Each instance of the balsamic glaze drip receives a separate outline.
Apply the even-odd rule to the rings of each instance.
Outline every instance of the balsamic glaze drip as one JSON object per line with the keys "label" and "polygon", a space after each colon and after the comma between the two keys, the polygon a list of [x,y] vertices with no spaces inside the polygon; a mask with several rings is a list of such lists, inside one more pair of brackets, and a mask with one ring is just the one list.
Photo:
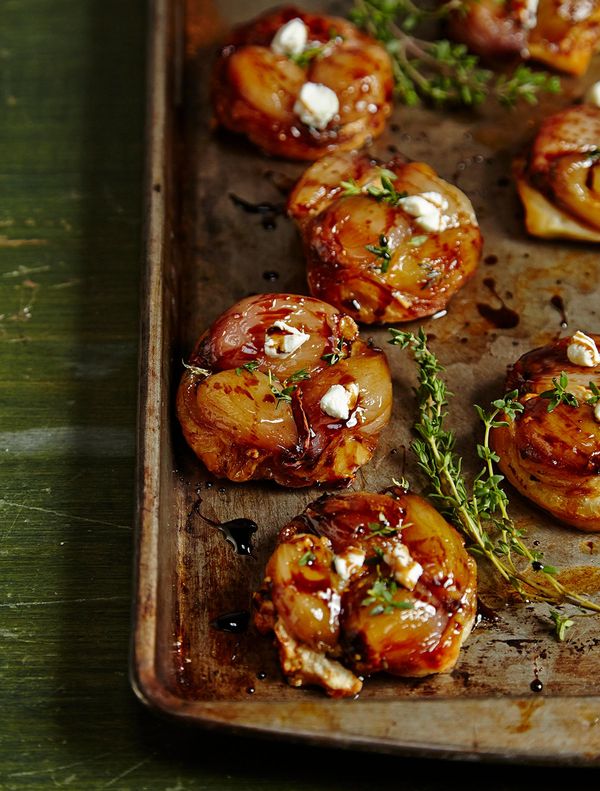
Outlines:
{"label": "balsamic glaze drip", "polygon": [[272,170],[266,170],[263,175],[270,183],[272,183],[281,194],[287,196],[297,181],[292,177],[284,173]]}
{"label": "balsamic glaze drip", "polygon": [[258,528],[257,524],[252,520],[245,518],[237,518],[227,522],[213,525],[223,534],[225,538],[233,547],[239,555],[252,555],[252,537]]}
{"label": "balsamic glaze drip", "polygon": [[540,693],[543,689],[543,684],[539,678],[535,678],[530,684],[530,688],[532,692]]}
{"label": "balsamic glaze drip", "polygon": [[560,295],[554,295],[550,300],[550,304],[558,311],[561,317],[561,322],[560,326],[564,329],[568,327],[568,323],[566,314],[565,309],[564,301]]}
{"label": "balsamic glaze drip", "polygon": [[250,615],[249,611],[236,611],[223,614],[214,619],[211,623],[212,627],[221,631],[233,633],[241,633],[247,630],[250,620]]}
{"label": "balsamic glaze drip", "polygon": [[[228,543],[230,543],[238,555],[252,556],[252,538],[254,534],[258,529],[258,525],[252,520],[243,517],[230,520],[222,523],[211,519],[202,514],[200,510],[202,500],[198,499],[193,508],[188,518],[188,524],[192,515],[196,514],[206,523],[220,531]],[[191,526],[188,525],[186,529],[192,533]]]}
{"label": "balsamic glaze drip", "polygon": [[257,214],[261,215],[261,223],[264,229],[271,230],[276,227],[276,217],[285,215],[285,204],[281,203],[277,204],[269,202],[263,202],[253,203],[233,193],[229,193],[229,197],[234,204],[248,213]]}
{"label": "balsamic glaze drip", "polygon": [[498,260],[497,256],[493,254],[492,254],[485,256],[484,263],[487,265],[493,265],[497,264]]}
{"label": "balsamic glaze drip", "polygon": [[485,278],[483,282],[493,295],[501,304],[500,308],[495,308],[485,303],[477,303],[477,308],[481,316],[500,329],[509,329],[517,326],[520,320],[518,313],[507,306],[502,298],[498,293],[495,287],[495,282],[493,278]]}
{"label": "balsamic glaze drip", "polygon": [[477,608],[476,625],[484,621],[494,623],[499,621],[499,615],[494,610],[479,599],[478,598],[477,604]]}

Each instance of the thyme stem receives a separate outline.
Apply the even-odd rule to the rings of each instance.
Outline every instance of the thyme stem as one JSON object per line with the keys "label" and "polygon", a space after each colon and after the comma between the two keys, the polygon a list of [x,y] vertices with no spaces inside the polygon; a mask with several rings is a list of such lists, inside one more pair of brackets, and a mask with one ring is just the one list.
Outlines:
{"label": "thyme stem", "polygon": [[[556,568],[541,563],[541,554],[529,548],[508,512],[508,499],[500,484],[504,477],[495,472],[494,463],[499,460],[490,447],[491,431],[505,425],[524,409],[516,399],[516,391],[492,403],[493,408],[488,414],[480,407],[475,407],[484,425],[483,443],[477,446],[478,455],[484,463],[469,492],[458,455],[454,451],[454,435],[443,426],[450,395],[440,374],[443,370],[434,354],[428,348],[426,334],[421,326],[418,334],[392,329],[390,344],[410,349],[417,364],[419,386],[416,390],[418,405],[418,417],[414,425],[418,438],[410,444],[421,469],[426,473],[431,490],[430,496],[442,511],[470,542],[468,548],[473,554],[485,557],[500,577],[510,584],[524,600],[533,600],[555,605],[572,604],[589,614],[600,613],[600,605],[569,589],[556,578]],[[567,621],[553,614],[556,628],[564,636]],[[528,565],[521,569],[515,561],[516,554]],[[539,579],[532,578],[527,569],[532,570]]]}

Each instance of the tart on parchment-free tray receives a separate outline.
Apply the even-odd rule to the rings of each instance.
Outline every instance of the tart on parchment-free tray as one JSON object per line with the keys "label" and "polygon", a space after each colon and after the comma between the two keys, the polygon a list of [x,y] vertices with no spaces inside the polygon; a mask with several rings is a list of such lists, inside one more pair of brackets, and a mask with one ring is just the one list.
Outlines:
{"label": "tart on parchment-free tray", "polygon": [[331,306],[311,297],[286,294],[268,294],[245,298],[221,315],[201,337],[193,350],[177,391],[177,413],[186,441],[212,474],[238,482],[254,479],[271,479],[283,485],[295,487],[321,483],[348,483],[372,455],[391,414],[392,387],[388,361],[383,351],[360,339],[354,320]]}
{"label": "tart on parchment-free tray", "polygon": [[347,312],[357,321],[365,324],[403,322],[431,315],[444,308],[455,293],[473,277],[479,263],[483,241],[472,203],[462,191],[438,176],[429,165],[397,157],[387,162],[379,162],[367,153],[353,152],[328,155],[310,166],[300,178],[288,199],[288,212],[298,224],[303,240],[309,288],[312,294]]}
{"label": "tart on parchment-free tray", "polygon": [[600,531],[600,354],[598,350],[600,335],[578,331],[573,335],[526,353],[512,366],[507,376],[506,387],[507,391],[518,390],[518,398],[524,408],[522,413],[506,426],[495,429],[492,435],[493,445],[500,458],[499,468],[522,494],[566,524],[587,531]]}
{"label": "tart on parchment-free tray", "polygon": [[458,532],[426,501],[397,487],[380,494],[361,492],[327,495],[312,503],[280,531],[278,543],[268,563],[262,587],[254,596],[254,623],[263,634],[273,634],[285,676],[292,686],[319,685],[332,697],[350,697],[361,691],[363,677],[382,672],[403,677],[418,677],[451,671],[456,663],[461,646],[470,633],[476,614],[477,569]]}
{"label": "tart on parchment-free tray", "polygon": [[266,13],[235,29],[223,48],[215,66],[212,84],[213,104],[217,121],[227,129],[244,135],[266,153],[290,159],[312,160],[336,149],[357,149],[382,133],[392,108],[393,78],[391,62],[383,46],[345,19],[301,11],[293,7],[286,7]]}

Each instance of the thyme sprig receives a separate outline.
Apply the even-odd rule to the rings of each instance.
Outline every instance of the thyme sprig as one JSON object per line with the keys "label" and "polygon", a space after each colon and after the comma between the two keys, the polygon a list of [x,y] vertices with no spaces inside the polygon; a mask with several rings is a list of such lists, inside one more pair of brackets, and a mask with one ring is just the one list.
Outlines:
{"label": "thyme sprig", "polygon": [[383,522],[369,522],[368,527],[370,531],[371,536],[392,537],[397,535],[399,527],[392,527],[389,523]]}
{"label": "thyme sprig", "polygon": [[568,384],[568,377],[565,371],[561,371],[559,376],[552,379],[553,388],[541,393],[539,397],[550,400],[546,411],[551,412],[559,405],[564,404],[576,408],[580,405],[576,396],[567,390]]}
{"label": "thyme sprig", "polygon": [[342,339],[337,337],[334,342],[332,352],[322,355],[321,359],[326,362],[330,365],[333,365],[337,363],[346,356]]}
{"label": "thyme sprig", "polygon": [[401,200],[407,197],[408,193],[404,191],[398,192],[392,183],[397,179],[397,175],[392,171],[385,168],[380,168],[378,172],[380,178],[381,186],[369,183],[362,186],[359,185],[354,178],[340,182],[340,186],[344,188],[343,196],[367,195],[378,201],[388,203],[393,206],[397,206]]}
{"label": "thyme sprig", "polygon": [[310,374],[305,369],[302,369],[292,374],[285,380],[282,387],[277,386],[270,370],[268,372],[269,386],[272,393],[276,399],[276,408],[282,402],[291,403],[293,393],[296,389],[299,382],[310,378]]}
{"label": "thyme sprig", "polygon": [[[455,436],[444,424],[451,395],[440,375],[443,368],[428,347],[425,331],[421,327],[418,334],[390,328],[392,338],[389,343],[411,351],[417,364],[419,385],[416,389],[419,415],[413,427],[419,437],[410,444],[420,467],[425,473],[431,489],[430,496],[439,509],[466,537],[470,553],[487,560],[499,576],[513,587],[522,599],[544,602],[554,605],[572,604],[584,611],[600,613],[600,605],[566,588],[556,577],[557,569],[542,562],[542,554],[525,544],[523,531],[516,526],[508,513],[508,499],[501,485],[504,477],[495,472],[494,464],[500,459],[490,447],[490,431],[509,424],[523,410],[515,391],[493,402],[490,411],[475,407],[484,427],[483,441],[477,445],[477,453],[483,464],[470,489],[462,470],[462,461],[455,450]],[[554,618],[557,635],[563,637],[567,627],[566,620]]]}
{"label": "thyme sprig", "polygon": [[365,245],[366,250],[376,256],[373,266],[377,268],[382,274],[387,273],[392,256],[389,247],[389,238],[382,234],[379,238],[379,245]]}
{"label": "thyme sprig", "polygon": [[473,106],[480,104],[490,95],[505,106],[513,106],[521,100],[534,105],[540,92],[556,93],[560,91],[560,81],[558,77],[543,71],[536,72],[521,63],[511,75],[497,74],[481,66],[478,57],[470,52],[466,46],[443,39],[430,41],[415,36],[413,32],[421,23],[442,18],[465,8],[464,0],[450,0],[429,8],[421,8],[410,0],[356,0],[350,14],[352,21],[371,35],[382,42],[391,57],[397,96],[407,105],[417,105],[423,100],[439,105],[455,104]]}
{"label": "thyme sprig", "polygon": [[243,370],[245,370],[251,373],[258,369],[260,366],[260,362],[256,360],[252,360],[243,364],[242,366],[234,368],[237,376],[241,375]]}
{"label": "thyme sprig", "polygon": [[361,605],[366,607],[374,605],[368,614],[375,616],[376,615],[392,613],[394,609],[412,609],[414,605],[410,600],[395,600],[394,597],[398,590],[398,586],[395,580],[390,577],[382,577],[378,566],[378,576],[372,587],[367,590],[367,596],[361,601]]}
{"label": "thyme sprig", "polygon": [[592,406],[596,405],[600,400],[600,389],[594,382],[590,381],[588,385],[592,395],[587,398],[585,403]]}

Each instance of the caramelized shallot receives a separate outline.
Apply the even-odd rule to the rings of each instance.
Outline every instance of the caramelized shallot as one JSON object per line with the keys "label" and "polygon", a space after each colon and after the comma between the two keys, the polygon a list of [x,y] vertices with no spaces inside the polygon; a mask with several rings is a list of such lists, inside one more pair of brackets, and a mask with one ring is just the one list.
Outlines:
{"label": "caramelized shallot", "polygon": [[365,324],[402,322],[433,314],[445,307],[453,295],[474,275],[480,259],[482,236],[470,201],[459,189],[440,178],[429,165],[418,162],[405,162],[398,157],[382,165],[363,152],[330,154],[311,165],[299,180],[289,198],[288,211],[298,224],[304,242],[309,287],[312,294],[349,313],[357,321]]}
{"label": "caramelized shallot", "polygon": [[296,487],[319,483],[348,483],[374,453],[380,433],[389,421],[392,397],[391,378],[385,353],[360,339],[354,320],[315,298],[284,294],[273,294],[248,297],[225,311],[199,339],[181,379],[177,396],[177,413],[186,441],[212,474],[238,482],[254,479],[271,479],[283,485]]}
{"label": "caramelized shallot", "polygon": [[346,150],[360,147],[382,133],[392,105],[393,77],[390,59],[383,47],[343,18],[306,13],[293,7],[286,7],[264,14],[235,30],[217,59],[212,82],[212,97],[217,121],[229,130],[244,134],[266,153],[290,159],[313,160],[336,149]]}
{"label": "caramelized shallot", "polygon": [[592,57],[598,50],[600,43],[600,2],[596,0],[511,0],[502,3],[496,0],[469,0],[451,15],[449,32],[453,39],[464,43],[475,53],[487,59],[511,56],[542,63],[556,71],[579,76],[587,71]]}
{"label": "caramelized shallot", "polygon": [[381,672],[403,677],[419,677],[450,671],[456,664],[462,644],[471,631],[476,611],[477,572],[475,563],[465,550],[462,537],[424,500],[397,487],[381,494],[360,492],[321,496],[280,531],[278,544],[268,562],[262,587],[254,596],[254,623],[262,634],[274,633],[284,675],[292,686],[318,685],[331,697],[355,696],[362,688],[362,677]]}
{"label": "caramelized shallot", "polygon": [[[600,335],[578,332],[573,336],[527,352],[509,369],[506,385],[508,392],[517,389],[525,410],[506,426],[493,429],[492,445],[500,458],[499,467],[516,489],[540,507],[555,516],[559,521],[585,531],[600,531],[600,409],[593,389],[600,387]],[[561,377],[565,374],[567,397],[560,398]]]}
{"label": "caramelized shallot", "polygon": [[518,191],[525,210],[525,223],[529,234],[543,238],[560,238],[585,241],[600,242],[600,107],[590,104],[581,104],[564,109],[546,119],[540,126],[528,156],[516,158],[514,168]]}

